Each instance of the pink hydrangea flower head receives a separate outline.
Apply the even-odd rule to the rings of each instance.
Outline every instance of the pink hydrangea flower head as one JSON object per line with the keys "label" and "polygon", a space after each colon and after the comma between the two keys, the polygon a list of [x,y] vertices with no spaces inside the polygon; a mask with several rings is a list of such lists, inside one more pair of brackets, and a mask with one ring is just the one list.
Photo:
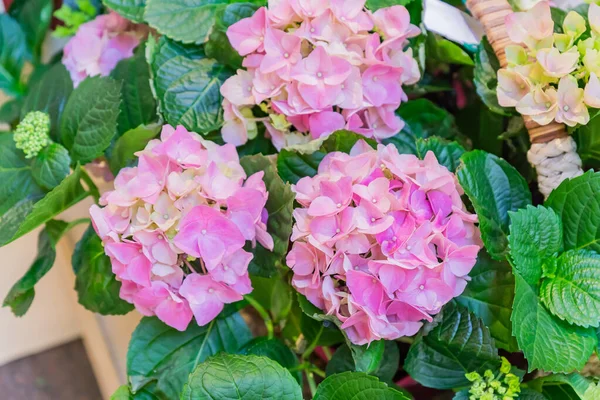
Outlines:
{"label": "pink hydrangea flower head", "polygon": [[462,191],[455,176],[439,163],[430,151],[422,161],[413,155],[401,155],[393,145],[379,145],[376,150],[359,140],[350,153],[330,153],[322,160],[317,176],[304,178],[292,187],[301,206],[294,211],[295,222],[292,248],[287,258],[287,264],[293,271],[292,285],[325,313],[336,316],[352,342],[360,345],[381,339],[392,340],[417,333],[424,320],[429,320],[448,302],[463,291],[482,245],[475,215],[468,212],[461,199]]}
{"label": "pink hydrangea flower head", "polygon": [[77,33],[64,47],[63,63],[69,72],[75,87],[88,76],[94,76],[98,75],[105,76],[109,75],[119,61],[133,56],[133,51],[147,34],[147,30],[140,26],[136,26],[112,10],[109,14],[101,15],[91,21],[81,25]]}
{"label": "pink hydrangea flower head", "polygon": [[[221,89],[225,120],[222,133],[225,142],[240,146],[252,139],[256,124],[265,124],[266,135],[278,150],[291,146],[305,144],[312,140],[325,137],[337,130],[350,127],[365,136],[381,140],[397,134],[404,124],[393,112],[407,97],[401,87],[405,84],[415,84],[420,77],[419,66],[408,46],[408,39],[419,34],[419,29],[410,23],[410,15],[404,6],[385,7],[373,14],[365,8],[366,1],[318,0],[270,0],[267,7],[260,8],[253,16],[243,19],[230,27],[227,34],[233,46],[244,58],[242,65],[246,68],[227,80]],[[260,118],[254,116],[264,112],[270,115]]]}
{"label": "pink hydrangea flower head", "polygon": [[115,180],[115,189],[102,195],[101,206],[94,205],[90,209],[93,226],[104,243],[105,252],[111,260],[113,272],[122,284],[121,297],[134,305],[143,314],[149,316],[155,315],[165,323],[179,330],[185,330],[195,315],[197,324],[203,325],[213,320],[226,304],[241,300],[244,295],[253,291],[247,269],[254,255],[243,249],[248,242],[253,247],[258,242],[269,250],[273,250],[273,240],[266,228],[268,214],[265,207],[269,195],[260,172],[248,177],[241,166],[234,145],[219,146],[180,126],[176,128],[165,125],[160,138],[149,142],[145,149],[138,153],[138,166],[121,170]]}

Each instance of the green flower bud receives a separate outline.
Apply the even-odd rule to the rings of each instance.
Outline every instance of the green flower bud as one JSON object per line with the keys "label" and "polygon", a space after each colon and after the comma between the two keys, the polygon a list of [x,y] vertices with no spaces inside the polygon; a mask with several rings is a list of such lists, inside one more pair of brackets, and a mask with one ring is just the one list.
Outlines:
{"label": "green flower bud", "polygon": [[51,140],[49,136],[50,128],[50,119],[48,114],[39,111],[35,111],[27,114],[17,127],[14,132],[13,138],[18,149],[22,150],[25,154],[26,158],[32,158],[38,155],[40,151],[50,144]]}
{"label": "green flower bud", "polygon": [[501,362],[500,371],[497,377],[492,370],[486,370],[482,376],[475,371],[465,374],[466,377],[472,384],[469,390],[470,400],[510,400],[518,398],[520,391],[520,378],[511,373],[511,364],[506,358],[502,357]]}

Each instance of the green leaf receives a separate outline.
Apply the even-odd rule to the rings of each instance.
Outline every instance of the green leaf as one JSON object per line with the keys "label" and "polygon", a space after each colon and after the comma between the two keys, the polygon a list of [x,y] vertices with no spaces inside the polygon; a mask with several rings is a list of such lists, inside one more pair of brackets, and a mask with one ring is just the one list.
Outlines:
{"label": "green leaf", "polygon": [[81,184],[82,171],[81,168],[76,168],[74,172],[64,180],[44,197],[32,206],[25,215],[16,214],[21,217],[4,231],[0,231],[0,247],[13,241],[52,219],[75,204],[87,197],[89,194]]}
{"label": "green leaf", "polygon": [[275,323],[286,319],[290,312],[293,304],[292,289],[286,277],[279,273],[270,278],[266,278],[255,275],[251,277],[253,290],[252,297],[256,300],[266,309],[270,311]]}
{"label": "green leaf", "polygon": [[563,374],[555,374],[541,377],[528,382],[527,383],[528,386],[535,389],[543,394],[543,398],[549,400],[591,400],[595,397],[585,397],[588,395],[593,394],[595,389],[594,384],[584,377],[576,373],[572,373],[567,375]]}
{"label": "green leaf", "polygon": [[148,385],[148,388],[144,388],[134,394],[132,393],[128,385],[123,385],[111,396],[110,400],[159,400],[159,397],[155,396],[152,391],[152,385]]}
{"label": "green leaf", "polygon": [[466,151],[460,144],[454,141],[452,142],[436,137],[432,137],[425,139],[419,138],[416,142],[417,155],[423,160],[428,151],[432,151],[436,157],[438,161],[452,172],[455,172],[460,162],[460,158]]}
{"label": "green leaf", "polygon": [[[521,388],[521,391],[518,398],[520,400],[548,400],[545,396],[538,392],[532,389],[526,388]],[[469,399],[468,395],[465,400]]]}
{"label": "green leaf", "polygon": [[122,16],[136,23],[140,23],[144,22],[143,18],[146,4],[146,0],[102,0],[102,3],[107,7],[115,11]]}
{"label": "green leaf", "polygon": [[312,177],[317,174],[318,166],[326,154],[319,151],[311,154],[304,154],[297,152],[283,149],[279,154],[277,158],[277,166],[278,172],[283,181],[295,184],[303,177],[309,176]]}
{"label": "green leaf", "polygon": [[137,48],[133,57],[120,61],[111,73],[111,77],[122,83],[121,89],[122,99],[118,121],[118,133],[122,134],[143,125],[148,125],[158,120],[157,111],[157,105],[150,86],[150,70],[144,54],[145,47],[141,44]]}
{"label": "green leaf", "polygon": [[347,400],[351,399],[360,400],[406,400],[410,399],[400,392],[379,381],[377,378],[360,372],[346,372],[327,377],[319,386],[313,400]]}
{"label": "green leaf", "polygon": [[[226,0],[189,0],[184,2],[175,0],[147,0],[147,3],[144,17],[151,27],[155,28],[160,33],[171,39],[184,43],[191,43],[200,44],[206,41],[216,21],[216,14],[220,10],[230,1]],[[202,21],[201,25],[197,21]]]}
{"label": "green leaf", "polygon": [[227,28],[241,19],[251,17],[259,7],[257,4],[249,3],[232,3],[217,12],[215,26],[205,46],[206,55],[235,70],[242,68],[242,58],[236,50],[232,47],[226,34]]}
{"label": "green leaf", "polygon": [[391,7],[395,5],[404,5],[408,4],[411,0],[367,0],[366,2],[366,6],[370,11],[374,12],[378,10],[379,9],[384,8]]}
{"label": "green leaf", "polygon": [[73,269],[76,275],[75,286],[78,296],[79,303],[89,310],[104,315],[123,315],[133,310],[133,306],[120,298],[119,293],[122,284],[116,279],[112,271],[112,266],[110,258],[104,254],[104,247],[101,240],[96,234],[91,224],[76,246],[72,258]]}
{"label": "green leaf", "polygon": [[267,358],[252,355],[244,356],[221,353],[210,358],[199,366],[191,373],[182,393],[181,400],[237,399],[248,400],[276,399],[281,400],[302,400],[302,390],[289,371],[274,361]]}
{"label": "green leaf", "polygon": [[31,86],[21,110],[21,118],[31,111],[42,111],[50,114],[51,124],[51,131],[50,135],[53,140],[58,142],[60,139],[60,120],[68,100],[73,90],[73,85],[69,73],[61,62],[55,64],[43,74],[41,78]]}
{"label": "green leaf", "polygon": [[0,89],[10,96],[20,96],[24,90],[20,81],[21,73],[24,63],[29,56],[25,35],[17,22],[7,14],[0,14]]}
{"label": "green leaf", "polygon": [[110,398],[110,400],[128,400],[132,399],[132,396],[130,391],[128,385],[122,385],[116,390]]}
{"label": "green leaf", "polygon": [[174,126],[181,124],[190,131],[205,134],[219,129],[223,123],[222,97],[220,93],[220,88],[226,79],[232,75],[232,71],[214,60],[207,58],[199,48],[182,45],[162,37],[157,44],[149,39],[148,55],[153,75],[153,83],[160,109],[166,122]]}
{"label": "green leaf", "polygon": [[352,357],[354,360],[356,371],[370,374],[378,370],[383,359],[385,346],[385,340],[379,340],[369,343],[371,344],[359,346],[351,344],[350,346]]}
{"label": "green leaf", "polygon": [[555,257],[562,251],[562,224],[557,214],[551,209],[540,206],[536,208],[528,205],[527,208],[511,213],[511,221],[509,241],[511,257],[515,268],[528,283],[536,287],[542,275],[542,266],[546,261]]}
{"label": "green leaf", "polygon": [[446,139],[450,139],[456,136],[457,132],[454,117],[446,110],[439,107],[429,100],[421,98],[403,103],[396,113],[402,118],[409,128],[410,133],[416,138],[427,138],[433,136],[438,136]]}
{"label": "green leaf", "polygon": [[499,105],[496,92],[497,84],[497,72],[500,67],[499,62],[490,45],[488,39],[484,37],[479,46],[475,58],[474,81],[477,93],[485,105],[492,111],[498,114],[505,115],[513,114],[507,109]]}
{"label": "green leaf", "polygon": [[[384,347],[383,356],[377,368],[369,374],[377,377],[380,380],[384,382],[391,382],[398,368],[400,361],[400,355],[398,345],[393,341],[384,341]],[[326,368],[326,372],[328,376],[339,373],[356,370],[356,366],[350,348],[345,344],[337,348]]]}
{"label": "green leaf", "polygon": [[376,149],[376,143],[372,139],[368,139],[361,135],[351,131],[345,130],[340,130],[331,134],[322,144],[320,151],[325,153],[338,152],[350,153],[355,144],[360,140],[363,140],[372,147]]}
{"label": "green leaf", "polygon": [[17,149],[13,140],[13,135],[10,133],[0,133],[0,182],[3,182],[0,186],[0,246],[9,242],[21,223],[31,211],[35,202],[43,196],[44,192],[35,182],[32,176],[30,161],[26,159],[22,151]]}
{"label": "green leaf", "polygon": [[[296,368],[298,365],[298,359],[291,349],[277,339],[269,339],[265,337],[260,337],[254,339],[247,344],[240,350],[240,354],[247,355],[253,355],[266,357],[275,361],[285,368],[289,370]],[[302,375],[300,370],[289,371],[299,384],[302,384]]]}
{"label": "green leaf", "polygon": [[594,329],[586,329],[568,324],[552,316],[540,302],[535,289],[521,276],[516,272],[515,277],[515,300],[511,319],[513,332],[521,349],[528,361],[529,372],[535,369],[541,369],[548,372],[569,372],[583,368],[585,364],[593,352],[598,342]]}
{"label": "green leaf", "polygon": [[59,185],[70,173],[70,166],[71,160],[68,152],[62,145],[55,143],[51,143],[49,146],[42,150],[34,160],[32,164],[32,176],[38,184],[46,189],[50,190]]}
{"label": "green leaf", "polygon": [[5,102],[0,107],[0,122],[7,123],[5,124],[12,125],[18,123],[17,119],[19,118],[20,112],[22,105],[22,98],[14,98],[16,99],[9,100]]}
{"label": "green leaf", "polygon": [[587,171],[584,175],[563,181],[550,195],[544,205],[551,208],[560,216],[563,226],[563,238],[565,250],[578,249],[588,249],[600,253],[600,172]]}
{"label": "green leaf", "polygon": [[14,284],[4,300],[3,306],[9,306],[14,314],[19,317],[24,315],[28,311],[35,295],[34,285],[50,270],[54,263],[56,255],[55,244],[51,240],[46,230],[42,230],[38,238],[38,252],[36,258],[31,266],[24,276],[19,281]]}
{"label": "green leaf", "polygon": [[274,247],[272,252],[257,243],[255,248],[249,250],[255,255],[249,267],[250,273],[265,277],[270,277],[276,272],[277,266],[284,265],[284,259],[287,254],[292,227],[292,219],[293,203],[295,196],[291,190],[290,185],[283,182],[277,173],[275,166],[270,159],[262,155],[245,156],[239,161],[248,176],[263,170],[264,174],[263,179],[267,190],[270,194],[265,207],[268,212],[267,231],[272,237],[274,241]]}
{"label": "green leaf", "polygon": [[37,254],[36,258],[29,269],[21,279],[14,284],[4,300],[3,306],[10,306],[15,316],[23,316],[28,310],[35,296],[35,285],[47,274],[54,264],[56,255],[56,246],[61,237],[72,227],[83,221],[79,220],[69,223],[58,220],[52,220],[47,223],[45,228],[40,233],[38,237]]}
{"label": "green leaf", "polygon": [[500,260],[504,258],[508,251],[509,211],[515,211],[531,204],[531,195],[526,181],[513,167],[504,160],[493,155],[479,150],[475,150],[464,154],[461,158],[462,164],[457,170],[457,174],[460,184],[471,201],[479,218],[480,229],[483,241],[487,250],[494,259]]}
{"label": "green leaf", "polygon": [[585,327],[593,326],[597,328],[600,324],[600,255],[592,251],[584,250],[570,250],[559,257],[548,260],[544,268],[544,277],[540,289],[540,296],[543,302],[553,314],[570,323]]}
{"label": "green leaf", "polygon": [[135,153],[144,149],[149,141],[157,136],[160,132],[161,126],[156,124],[145,126],[142,125],[138,127],[125,132],[122,136],[118,138],[110,154],[109,160],[109,164],[112,172],[116,175],[119,170],[130,165],[136,158],[134,154]]}
{"label": "green leaf", "polygon": [[417,338],[410,348],[405,361],[405,369],[413,379],[425,386],[438,389],[448,389],[470,385],[465,376],[466,373],[476,371],[482,374],[487,369],[496,370],[500,363],[500,359],[493,340],[488,329],[481,319],[463,307],[454,303],[449,303],[436,315],[431,323],[426,323],[421,334]]}
{"label": "green leaf", "polygon": [[418,155],[416,144],[416,140],[419,140],[413,134],[409,132],[410,127],[405,127],[401,132],[390,138],[385,139],[381,142],[385,145],[391,144],[395,146],[400,154],[409,154]]}
{"label": "green leaf", "polygon": [[111,142],[117,131],[117,119],[119,115],[120,95],[120,88],[121,84],[108,77],[95,77],[85,79],[73,92],[68,101],[61,122],[61,138],[64,145],[69,151],[74,162],[87,163],[102,155]]}
{"label": "green leaf", "polygon": [[52,17],[53,8],[53,4],[52,0],[15,0],[10,7],[9,14],[18,21],[26,35],[27,41],[29,48],[33,50],[36,60],[39,60],[41,53],[41,47],[48,31]]}
{"label": "green leaf", "polygon": [[589,163],[597,167],[600,162],[600,118],[593,117],[588,124],[581,126],[576,130],[575,137],[577,141],[577,151],[584,163]]}
{"label": "green leaf", "polygon": [[456,301],[468,309],[481,319],[488,328],[497,346],[511,352],[518,351],[516,340],[512,335],[512,329],[510,319],[514,295],[514,277],[511,272],[511,268],[505,261],[499,262],[491,259],[485,250],[481,250],[478,256],[477,263],[469,274],[471,279],[461,296],[457,297]]}
{"label": "green leaf", "polygon": [[448,40],[438,36],[428,31],[427,37],[426,48],[429,62],[434,61],[437,63],[444,63],[462,65],[473,66],[474,62],[466,51],[456,44]]}
{"label": "green leaf", "polygon": [[349,345],[351,344],[336,325],[342,325],[336,317],[323,314],[323,311],[315,306],[304,296],[297,292],[298,305],[302,312],[301,319],[301,330],[305,337],[309,343],[314,343],[321,346],[329,346],[340,343],[345,340]]}
{"label": "green leaf", "polygon": [[186,331],[180,332],[164,324],[156,318],[143,318],[133,334],[131,339],[127,356],[127,371],[134,393],[138,392],[145,386],[151,383],[156,383],[153,391],[157,397],[164,400],[179,399],[184,384],[188,379],[189,374],[201,363],[209,357],[222,351],[230,353],[235,353],[251,339],[251,334],[246,324],[241,316],[237,313],[224,317],[220,317],[201,327],[192,322]]}

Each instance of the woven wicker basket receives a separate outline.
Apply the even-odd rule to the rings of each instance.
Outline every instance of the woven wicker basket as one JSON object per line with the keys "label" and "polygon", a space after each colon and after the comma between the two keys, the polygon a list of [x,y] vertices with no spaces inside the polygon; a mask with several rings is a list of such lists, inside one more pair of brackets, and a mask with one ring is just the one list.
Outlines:
{"label": "woven wicker basket", "polygon": [[[575,141],[568,135],[565,125],[554,122],[544,126],[540,126],[528,117],[524,116],[525,125],[528,130],[532,146],[528,154],[529,161],[537,170],[540,191],[546,196],[565,179],[577,176],[582,174],[581,160],[576,151]],[[514,11],[506,0],[467,0],[466,4],[471,14],[482,23],[488,39],[502,67],[506,67],[507,63],[505,52],[505,47],[513,43],[508,36],[505,23],[505,17]]]}

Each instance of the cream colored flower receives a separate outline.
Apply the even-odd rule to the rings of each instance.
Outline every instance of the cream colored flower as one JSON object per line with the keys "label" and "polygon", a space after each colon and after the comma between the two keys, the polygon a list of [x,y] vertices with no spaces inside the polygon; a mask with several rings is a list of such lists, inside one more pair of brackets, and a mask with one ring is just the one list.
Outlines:
{"label": "cream colored flower", "polygon": [[498,78],[498,82],[497,95],[499,104],[504,107],[515,107],[521,99],[531,91],[531,85],[527,79],[517,72],[505,69],[500,69],[497,74]]}
{"label": "cream colored flower", "polygon": [[557,97],[558,95],[558,103],[556,121],[560,122],[572,127],[578,124],[584,125],[588,123],[590,118],[588,110],[584,102],[584,90],[578,87],[577,79],[569,75],[562,78],[559,83]]}
{"label": "cream colored flower", "polygon": [[600,108],[600,81],[595,73],[591,73],[589,80],[585,88],[584,93],[584,102],[589,106],[595,108]]}
{"label": "cream colored flower", "polygon": [[562,53],[557,48],[545,49],[539,50],[536,55],[537,60],[544,70],[547,75],[551,77],[560,78],[570,73],[576,69],[579,58],[579,53],[575,47],[573,47],[566,52]]}
{"label": "cream colored flower", "polygon": [[522,98],[516,106],[517,111],[521,114],[530,116],[537,123],[541,125],[546,125],[552,121],[553,121],[557,113],[558,103],[558,98],[557,91],[552,87],[551,87],[544,91],[541,87],[537,87],[531,92]]}

